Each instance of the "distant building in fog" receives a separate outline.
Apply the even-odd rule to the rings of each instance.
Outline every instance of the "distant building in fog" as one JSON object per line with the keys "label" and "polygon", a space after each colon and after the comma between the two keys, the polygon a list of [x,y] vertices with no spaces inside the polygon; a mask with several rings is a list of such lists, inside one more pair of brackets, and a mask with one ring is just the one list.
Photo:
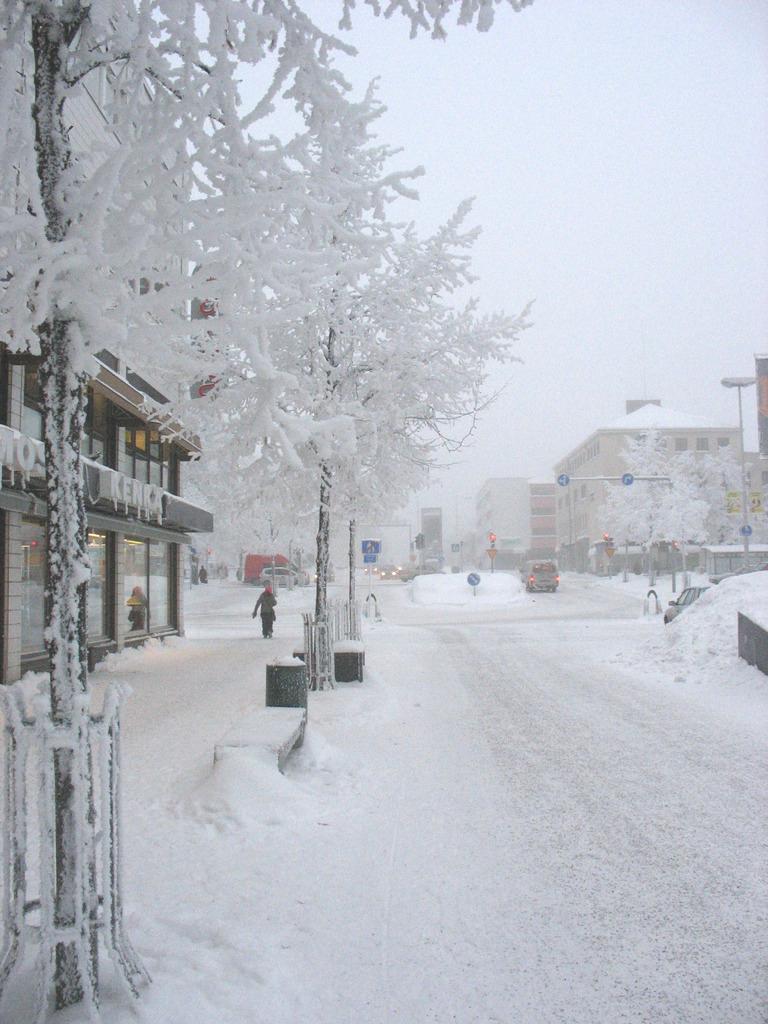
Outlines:
{"label": "distant building in fog", "polygon": [[[564,473],[571,477],[619,477],[628,470],[623,455],[629,443],[651,430],[658,431],[674,451],[712,452],[728,446],[740,447],[738,426],[720,426],[702,417],[662,407],[660,400],[632,400],[626,402],[626,415],[596,430],[556,463],[554,470],[555,479]],[[563,568],[586,571],[594,561],[595,551],[602,544],[608,488],[622,485],[599,480],[573,481],[566,487],[556,486],[557,526],[559,541],[559,559]]]}
{"label": "distant building in fog", "polygon": [[487,479],[478,492],[476,507],[478,540],[477,547],[481,553],[480,564],[484,564],[487,557],[484,553],[488,545],[488,534],[496,533],[496,548],[495,569],[516,569],[528,558],[552,557],[557,549],[555,485],[549,482],[532,481],[527,478],[504,477]]}

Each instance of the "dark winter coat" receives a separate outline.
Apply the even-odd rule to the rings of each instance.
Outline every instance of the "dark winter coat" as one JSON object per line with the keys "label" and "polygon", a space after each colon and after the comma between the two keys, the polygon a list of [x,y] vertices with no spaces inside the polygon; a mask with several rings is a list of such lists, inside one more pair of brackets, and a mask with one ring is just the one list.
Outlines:
{"label": "dark winter coat", "polygon": [[252,616],[255,618],[258,613],[263,617],[276,617],[275,608],[277,600],[274,594],[265,590],[259,597],[254,608]]}

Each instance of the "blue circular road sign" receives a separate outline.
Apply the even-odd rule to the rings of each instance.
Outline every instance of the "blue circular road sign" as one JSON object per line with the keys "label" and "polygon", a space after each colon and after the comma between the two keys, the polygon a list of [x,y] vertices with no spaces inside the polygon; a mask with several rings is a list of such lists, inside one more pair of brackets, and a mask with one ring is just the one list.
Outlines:
{"label": "blue circular road sign", "polygon": [[562,473],[564,474],[559,475],[557,479],[557,483],[561,486],[566,486],[570,483],[570,478],[568,474]]}
{"label": "blue circular road sign", "polygon": [[481,581],[480,575],[476,573],[470,573],[467,577],[467,582],[470,586],[475,587],[479,585]]}
{"label": "blue circular road sign", "polygon": [[750,536],[753,531],[751,525],[745,523],[740,529],[740,534],[743,536]]}
{"label": "blue circular road sign", "polygon": [[626,473],[622,475],[621,480],[623,484],[629,486],[634,482],[634,476],[630,473]]}

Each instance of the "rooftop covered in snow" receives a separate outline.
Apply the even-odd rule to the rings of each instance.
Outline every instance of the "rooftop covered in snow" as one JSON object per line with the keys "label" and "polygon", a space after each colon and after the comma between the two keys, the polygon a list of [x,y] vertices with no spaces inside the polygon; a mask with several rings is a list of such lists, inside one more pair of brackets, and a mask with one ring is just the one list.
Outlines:
{"label": "rooftop covered in snow", "polygon": [[705,417],[688,413],[654,404],[647,404],[613,421],[602,429],[610,430],[659,429],[679,429],[730,430],[737,429],[737,425],[727,425],[713,421]]}

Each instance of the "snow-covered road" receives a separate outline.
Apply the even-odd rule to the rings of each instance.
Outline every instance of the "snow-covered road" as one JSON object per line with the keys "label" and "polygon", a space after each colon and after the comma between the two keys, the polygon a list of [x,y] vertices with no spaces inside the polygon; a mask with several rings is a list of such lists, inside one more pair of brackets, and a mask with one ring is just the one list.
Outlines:
{"label": "snow-covered road", "polygon": [[[656,669],[642,675],[618,659],[641,638],[663,629],[659,620],[643,620],[637,591],[567,576],[560,593],[466,606],[412,603],[409,587],[391,583],[377,588],[385,621],[366,625],[367,681],[312,696],[307,740],[284,778],[237,752],[211,770],[212,743],[262,695],[266,658],[290,652],[300,634],[298,611],[311,597],[301,591],[283,598],[275,641],[259,641],[249,617],[254,592],[231,583],[199,588],[190,601],[189,639],[116,659],[110,672],[135,688],[125,719],[127,878],[130,932],[156,981],[140,1001],[144,1024],[359,1024],[454,1022],[461,1024],[763,1024],[767,1020],[765,810],[768,689],[745,692],[675,684]],[[118,1024],[134,1019],[117,998],[107,1019]]]}

